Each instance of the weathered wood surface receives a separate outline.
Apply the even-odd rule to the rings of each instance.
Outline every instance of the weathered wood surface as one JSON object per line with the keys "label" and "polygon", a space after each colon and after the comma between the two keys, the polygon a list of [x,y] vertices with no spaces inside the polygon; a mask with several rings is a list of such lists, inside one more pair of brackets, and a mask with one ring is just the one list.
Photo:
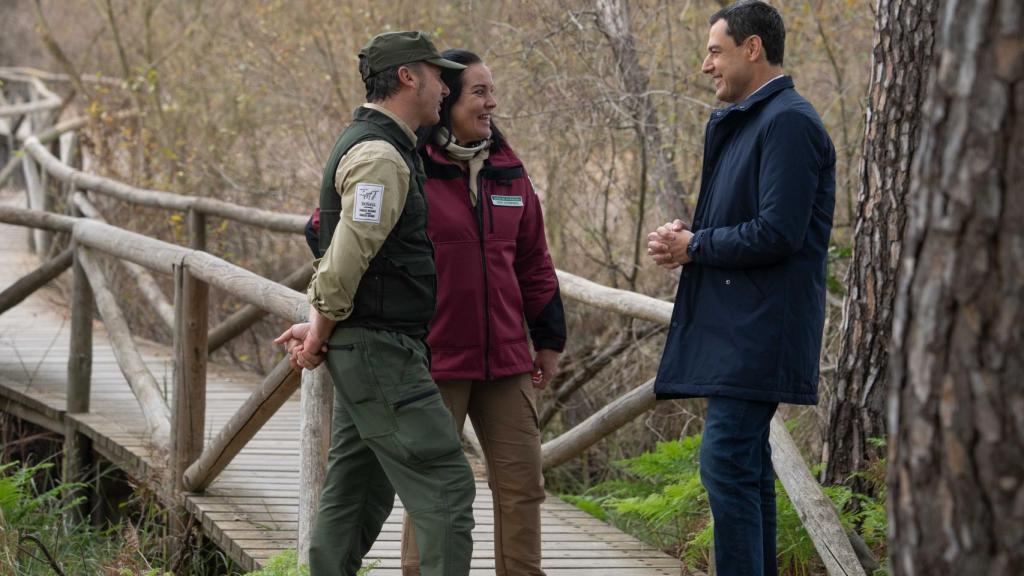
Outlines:
{"label": "weathered wood surface", "polygon": [[[151,273],[143,267],[130,261],[119,259],[118,261],[134,280],[140,292],[167,328],[169,332],[173,332],[175,322],[174,317],[174,308]],[[72,197],[75,205],[84,216],[106,224],[107,220],[96,206],[81,192],[75,192]]]}
{"label": "weathered wood surface", "polygon": [[67,391],[66,410],[70,413],[89,412],[93,348],[94,297],[86,273],[72,247],[74,261],[72,279],[71,312],[71,330],[69,338],[69,345],[67,371]]}
{"label": "weathered wood surface", "polygon": [[216,216],[254,225],[273,231],[299,233],[303,231],[308,217],[246,207],[211,198],[186,196],[163,191],[137,188],[117,181],[77,170],[62,163],[54,156],[35,138],[28,138],[23,147],[33,159],[62,181],[71,182],[78,188],[92,191],[137,204],[186,212],[192,210],[212,216]]}
{"label": "weathered wood surface", "polygon": [[673,304],[634,292],[610,288],[558,269],[557,274],[562,296],[605,310],[661,324],[667,324],[671,318]]}
{"label": "weathered wood surface", "polygon": [[[210,330],[208,345],[210,354],[232,339],[238,336],[267,315],[266,311],[249,303],[231,315],[218,325]],[[303,290],[307,286],[312,275],[313,269],[312,264],[308,263],[301,266],[278,283],[295,291]]]}
{"label": "weathered wood surface", "polygon": [[184,473],[183,486],[186,491],[203,492],[217,476],[224,469],[299,387],[300,375],[292,370],[286,357],[269,374],[202,452],[199,457]]}
{"label": "weathered wood surface", "polygon": [[572,429],[542,445],[542,460],[544,469],[555,467],[580,454],[608,435],[631,421],[638,416],[654,407],[656,401],[653,388],[654,379],[644,383],[608,404]]}
{"label": "weathered wood surface", "polygon": [[70,248],[64,250],[52,259],[46,261],[39,267],[19,279],[13,284],[0,292],[0,314],[17,304],[32,293],[61,274],[72,265],[73,252]]}
{"label": "weathered wood surface", "polygon": [[[44,228],[48,230],[70,232],[78,220],[77,218],[62,215],[31,210],[7,205],[0,205],[0,223],[37,228]],[[18,242],[17,238],[12,238],[11,242]]]}
{"label": "weathered wood surface", "polygon": [[[0,67],[0,78],[17,81],[27,82],[33,79],[46,82],[52,82],[70,83],[74,81],[69,75],[61,73],[55,73],[30,67],[18,66]],[[79,77],[80,81],[86,84],[100,84],[115,88],[125,88],[125,80],[95,74],[84,74]]]}
{"label": "weathered wood surface", "polygon": [[207,395],[207,342],[209,307],[209,286],[193,276],[186,265],[175,270],[176,311],[178,315],[174,333],[174,384],[172,409],[171,470],[176,491],[185,490],[183,476],[188,467],[199,458],[203,450]]}
{"label": "weathered wood surface", "polygon": [[[73,415],[65,414],[65,387],[68,346],[68,311],[54,306],[39,292],[0,317],[0,409],[28,417],[55,430],[62,430],[65,424],[89,438],[95,450],[140,479],[159,478],[155,457],[146,441],[146,423],[112,352],[104,325],[95,324],[91,412]],[[254,568],[274,554],[296,547],[299,510],[299,469],[300,399],[294,394],[246,445],[202,495],[186,495],[186,509],[195,514],[205,534],[245,569]],[[550,496],[543,509],[545,571],[551,576],[674,576],[680,573],[680,562]],[[259,379],[252,374],[209,364],[205,436],[212,437],[224,427],[257,388]],[[493,513],[486,483],[479,481],[475,510],[477,523],[472,575],[493,575]],[[24,253],[23,230],[0,224],[0,289],[38,264],[36,258]],[[382,561],[374,576],[399,576],[398,559],[402,504],[396,499],[395,508],[368,559]],[[149,371],[162,383],[171,384],[172,354],[165,348],[139,339],[136,343]]]}
{"label": "weathered wood surface", "polygon": [[[298,293],[206,253],[182,248],[96,222],[80,220],[74,226],[74,236],[77,241],[150,267],[166,267],[175,260],[185,263],[196,276],[241,298],[285,318],[304,319],[307,306],[305,299]],[[546,461],[551,463],[571,458],[653,406],[653,394],[644,391],[645,384],[613,403],[546,447]],[[565,296],[604,308],[661,323],[667,322],[671,315],[671,304],[642,295],[625,291],[601,290],[601,286],[570,274],[558,272]],[[831,506],[816,484],[812,487],[793,487],[794,505],[802,515],[826,517],[827,511],[817,509],[824,505]],[[831,540],[830,532],[810,532],[816,547],[823,556],[835,550],[846,548],[855,559],[849,540]],[[801,458],[783,465],[807,467]],[[847,573],[857,575],[858,565],[848,567]],[[803,494],[812,496],[801,500]]]}
{"label": "weathered wood surface", "polygon": [[[29,208],[36,211],[48,212],[45,208],[47,203],[46,198],[47,190],[41,178],[37,164],[30,157],[24,156],[22,162],[23,174],[25,182]],[[46,254],[51,236],[49,231],[43,228],[37,228],[30,231],[34,250],[40,254]]]}
{"label": "weathered wood surface", "polygon": [[300,436],[300,461],[297,542],[298,554],[301,562],[307,563],[316,513],[318,508],[320,495],[326,475],[326,459],[330,444],[330,430],[332,419],[333,393],[333,385],[326,366],[321,366],[312,371],[302,370],[302,388],[300,402],[301,431]]}
{"label": "weathered wood surface", "polygon": [[803,458],[789,433],[781,416],[777,413],[772,420],[770,428],[770,440],[772,447],[772,461],[775,472],[791,501],[804,503],[795,507],[803,524],[811,535],[818,553],[830,575],[865,576],[865,572],[846,533],[840,524],[838,514],[831,501],[823,492],[820,486],[803,463]]}
{"label": "weathered wood surface", "polygon": [[174,265],[187,265],[196,277],[272,314],[288,320],[298,321],[305,320],[308,312],[308,303],[302,294],[210,254],[181,247],[95,221],[5,206],[0,206],[0,222],[19,225],[66,231],[73,230],[73,236],[78,243],[117,258],[124,259],[165,274],[172,274]]}
{"label": "weathered wood surface", "polygon": [[96,306],[109,332],[110,341],[122,373],[126,378],[133,394],[142,410],[147,423],[147,430],[155,446],[159,448],[166,448],[170,437],[170,412],[156,380],[145,364],[134,343],[127,322],[122,313],[115,297],[108,287],[104,274],[97,261],[88,248],[78,246],[77,255],[94,294]]}
{"label": "weathered wood surface", "polygon": [[[174,265],[185,265],[195,277],[260,308],[287,320],[304,320],[308,312],[308,303],[303,295],[279,284],[207,253],[184,248],[98,222],[79,219],[74,226],[74,237],[78,242],[119,258],[125,259],[166,274],[172,274]],[[15,214],[7,218],[11,220],[32,220],[36,216],[30,217],[11,210],[7,211]],[[4,211],[0,209],[0,221],[7,217]]]}
{"label": "weathered wood surface", "polygon": [[27,114],[53,110],[60,107],[60,100],[42,100],[29,102],[18,104],[9,104],[0,108],[0,117],[9,117],[26,115]]}

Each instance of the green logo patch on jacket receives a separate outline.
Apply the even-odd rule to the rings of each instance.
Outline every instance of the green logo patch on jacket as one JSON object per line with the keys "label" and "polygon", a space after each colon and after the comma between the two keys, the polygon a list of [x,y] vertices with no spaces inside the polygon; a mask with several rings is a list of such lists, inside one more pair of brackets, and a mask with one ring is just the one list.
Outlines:
{"label": "green logo patch on jacket", "polygon": [[522,196],[492,195],[490,197],[493,205],[507,207],[523,207],[524,205]]}

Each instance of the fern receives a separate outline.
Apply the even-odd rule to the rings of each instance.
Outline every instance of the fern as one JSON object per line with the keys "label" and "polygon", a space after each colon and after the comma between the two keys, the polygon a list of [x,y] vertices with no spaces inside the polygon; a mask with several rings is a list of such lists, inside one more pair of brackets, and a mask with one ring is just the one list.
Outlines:
{"label": "fern", "polygon": [[[561,495],[562,499],[600,519],[609,522],[651,544],[677,554],[691,570],[706,567],[713,547],[713,526],[706,492],[700,480],[699,469],[700,434],[677,441],[659,443],[653,451],[614,463],[625,477],[600,483],[580,495]],[[821,564],[811,539],[780,482],[776,481],[778,559],[781,573],[803,576],[819,570]],[[836,506],[843,526],[848,529],[859,528],[864,540],[875,550],[884,550],[887,522],[883,489],[879,498],[854,493],[846,486],[824,487],[824,492]],[[881,472],[872,468],[864,473],[873,480],[884,476],[884,460]]]}

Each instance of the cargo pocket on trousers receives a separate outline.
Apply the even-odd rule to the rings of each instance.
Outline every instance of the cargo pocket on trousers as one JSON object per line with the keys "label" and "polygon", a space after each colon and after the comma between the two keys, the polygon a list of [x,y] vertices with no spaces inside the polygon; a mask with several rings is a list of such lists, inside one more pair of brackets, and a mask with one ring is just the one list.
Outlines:
{"label": "cargo pocket on trousers", "polygon": [[438,390],[435,388],[429,391],[425,390],[398,401],[393,407],[397,428],[395,439],[403,448],[412,460],[418,462],[428,462],[461,450],[461,445],[456,434],[453,418],[446,407]]}
{"label": "cargo pocket on trousers", "polygon": [[392,410],[384,398],[376,378],[369,366],[369,359],[365,353],[363,344],[330,344],[329,349],[330,356],[328,363],[336,390],[340,390],[348,412],[361,438],[375,438],[393,433],[397,427]]}

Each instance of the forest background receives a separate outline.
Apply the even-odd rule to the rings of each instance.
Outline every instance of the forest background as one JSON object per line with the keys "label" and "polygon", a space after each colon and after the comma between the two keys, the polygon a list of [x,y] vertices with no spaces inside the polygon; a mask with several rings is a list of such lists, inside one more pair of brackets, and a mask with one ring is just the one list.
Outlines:
{"label": "forest background", "polygon": [[[315,206],[323,163],[336,137],[364,96],[354,57],[367,38],[380,31],[416,28],[431,32],[439,48],[464,47],[481,54],[494,72],[499,105],[495,118],[521,156],[542,199],[549,242],[556,267],[604,284],[671,300],[677,279],[645,260],[643,244],[647,232],[676,216],[687,220],[698,193],[705,122],[716,103],[711,82],[701,72],[710,14],[728,2],[705,0],[572,0],[501,2],[421,0],[366,1],[4,0],[0,16],[0,65],[120,78],[123,86],[78,85],[71,107],[104,119],[84,133],[93,171],[143,187],[218,198],[244,205],[301,214]],[[820,114],[837,148],[837,204],[830,262],[829,300],[819,406],[785,413],[810,464],[821,462],[842,320],[842,303],[857,199],[872,48],[873,2],[866,0],[774,0],[787,25],[785,68]],[[664,339],[662,329],[567,302],[570,337],[561,375],[538,403],[546,437],[556,435],[655,374]],[[702,401],[664,403],[580,457],[547,473],[552,491],[575,494],[630,473],[614,463],[701,430]],[[310,259],[301,237],[247,231],[226,222],[208,231],[208,251],[270,278],[281,278]],[[177,215],[96,199],[113,224],[179,243],[185,238],[185,223]],[[269,318],[213,357],[265,373],[282,354],[269,343],[283,323]],[[170,337],[120,268],[109,268],[135,334],[164,342]],[[215,293],[211,296],[211,324],[217,323],[242,305]],[[137,118],[114,120],[108,114],[131,107],[142,111]]]}

